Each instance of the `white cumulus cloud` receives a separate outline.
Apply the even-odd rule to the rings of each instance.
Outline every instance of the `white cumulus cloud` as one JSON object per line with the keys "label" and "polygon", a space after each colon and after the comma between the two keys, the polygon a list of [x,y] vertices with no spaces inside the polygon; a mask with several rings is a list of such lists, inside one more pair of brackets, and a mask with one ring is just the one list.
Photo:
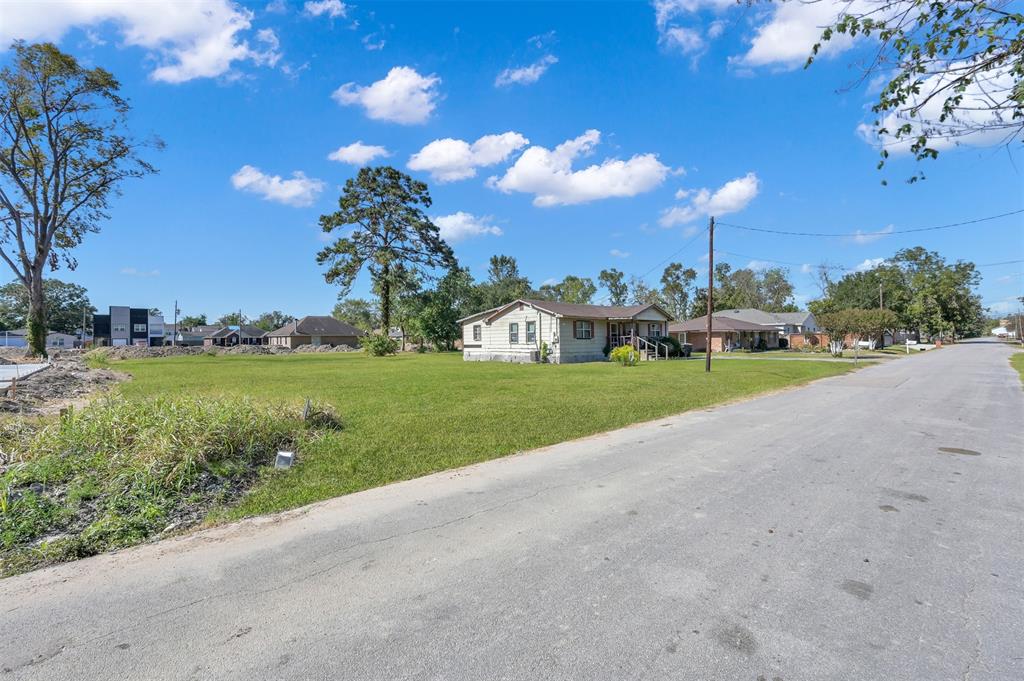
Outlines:
{"label": "white cumulus cloud", "polygon": [[[732,59],[733,63],[754,67],[769,65],[782,68],[794,68],[804,65],[814,44],[819,42],[824,28],[832,24],[844,12],[865,10],[871,4],[865,0],[822,0],[818,2],[784,2],[776,4],[767,21],[757,27],[749,49],[746,53]],[[831,40],[823,43],[819,53],[821,57],[834,56],[850,48],[854,40],[847,34],[835,33]]]}
{"label": "white cumulus cloud", "polygon": [[683,195],[693,197],[687,206],[677,206],[664,210],[658,222],[664,227],[687,223],[704,216],[720,216],[737,212],[745,208],[759,193],[760,181],[755,173],[751,172],[742,177],[731,180],[713,192],[705,188]]}
{"label": "white cumulus cloud", "polygon": [[268,175],[252,165],[244,165],[231,177],[232,185],[238,190],[256,194],[267,200],[293,206],[302,207],[311,205],[326,185],[322,180],[308,177],[300,171],[295,171],[289,180],[277,175]]}
{"label": "white cumulus cloud", "polygon": [[530,65],[516,68],[507,68],[500,72],[495,81],[495,87],[501,87],[516,84],[526,85],[537,82],[550,66],[558,62],[558,59],[552,55],[546,55]]}
{"label": "white cumulus cloud", "polygon": [[541,146],[532,146],[525,150],[503,176],[489,178],[488,185],[505,193],[518,192],[535,194],[534,205],[543,207],[576,204],[613,197],[629,197],[652,190],[663,182],[670,169],[659,161],[654,153],[633,155],[629,160],[608,159],[579,170],[573,170],[573,162],[581,155],[589,153],[600,141],[600,131],[591,129],[577,138],[565,141],[552,150]]}
{"label": "white cumulus cloud", "polygon": [[471,144],[463,140],[450,138],[434,140],[410,157],[407,166],[412,170],[429,172],[434,180],[441,182],[448,182],[466,179],[476,176],[476,168],[493,165],[505,161],[512,153],[529,144],[529,140],[519,133],[510,131],[500,134],[485,135]]}
{"label": "white cumulus cloud", "polygon": [[459,211],[453,214],[433,218],[433,222],[438,226],[441,238],[450,243],[454,243],[471,237],[487,235],[500,236],[504,233],[500,228],[492,224],[493,217],[489,216],[478,217],[466,212]]}
{"label": "white cumulus cloud", "polygon": [[316,17],[326,15],[331,18],[345,17],[347,12],[347,6],[339,0],[308,0],[304,5],[304,12],[309,15]]}
{"label": "white cumulus cloud", "polygon": [[230,0],[180,0],[164,3],[142,2],[112,2],[108,0],[11,0],[0,3],[0,49],[4,49],[14,39],[59,41],[69,30],[77,27],[91,32],[110,24],[119,32],[122,45],[144,48],[156,63],[149,76],[155,81],[179,83],[199,78],[217,77],[229,73],[235,63],[249,61],[256,64],[273,66],[279,58],[276,35],[266,28],[256,38],[266,46],[262,49],[252,47],[244,35],[251,27],[253,12]]}
{"label": "white cumulus cloud", "polygon": [[409,125],[425,122],[436,107],[436,101],[439,96],[437,88],[442,79],[434,75],[423,76],[410,66],[393,67],[385,78],[364,87],[353,82],[345,83],[331,95],[340,105],[361,105],[370,119],[383,120]]}
{"label": "white cumulus cloud", "polygon": [[869,258],[864,260],[852,269],[855,271],[860,272],[868,271],[874,269],[885,262],[885,258],[880,257],[878,258]]}
{"label": "white cumulus cloud", "polygon": [[328,159],[331,160],[360,166],[365,165],[377,158],[390,157],[390,153],[385,147],[376,145],[366,145],[360,140],[348,145],[340,147],[328,155]]}
{"label": "white cumulus cloud", "polygon": [[[865,124],[858,125],[857,131],[865,141],[876,146],[883,146],[891,154],[906,154],[917,136],[923,132],[929,136],[928,147],[941,151],[960,145],[979,146],[991,146],[1005,143],[1019,126],[1019,121],[1015,121],[1004,111],[993,110],[992,103],[1010,96],[1015,80],[1010,67],[1006,66],[992,70],[964,88],[961,101],[953,115],[940,122],[946,97],[957,94],[951,84],[951,77],[945,73],[921,79],[919,94],[913,95],[905,107],[915,106],[924,102],[914,118],[892,112],[885,115],[880,122],[881,127],[889,132],[879,137],[872,126]],[[912,131],[897,141],[893,134],[901,126],[909,123]],[[955,70],[965,66],[966,62],[954,62],[950,67]]]}
{"label": "white cumulus cloud", "polygon": [[630,253],[616,248],[610,250],[609,253],[611,256],[619,258],[626,258],[630,256]]}

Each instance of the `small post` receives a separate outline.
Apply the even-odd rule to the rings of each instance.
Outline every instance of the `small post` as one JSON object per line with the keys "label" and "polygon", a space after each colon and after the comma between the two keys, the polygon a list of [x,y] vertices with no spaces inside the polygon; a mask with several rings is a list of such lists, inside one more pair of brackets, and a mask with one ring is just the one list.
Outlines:
{"label": "small post", "polygon": [[714,216],[709,217],[709,247],[708,270],[707,311],[706,334],[706,351],[705,372],[711,372],[711,358],[712,350],[711,346],[712,336],[713,296],[713,275],[714,267],[713,250],[714,228]]}

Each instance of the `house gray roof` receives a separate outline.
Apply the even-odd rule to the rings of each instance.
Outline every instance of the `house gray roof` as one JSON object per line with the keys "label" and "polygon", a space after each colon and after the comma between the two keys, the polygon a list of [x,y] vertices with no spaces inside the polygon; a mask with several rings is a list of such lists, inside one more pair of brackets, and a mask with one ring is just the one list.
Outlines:
{"label": "house gray roof", "polygon": [[267,334],[274,337],[305,336],[354,336],[359,337],[364,336],[365,332],[351,325],[329,316],[306,316]]}
{"label": "house gray roof", "polygon": [[507,309],[519,304],[524,304],[557,316],[592,319],[631,319],[643,312],[653,308],[670,320],[672,316],[659,306],[655,304],[647,304],[628,306],[619,306],[565,303],[556,301],[529,299],[518,299],[505,305],[475,314],[458,321],[462,323],[478,318],[487,317],[488,321],[499,316]]}
{"label": "house gray roof", "polygon": [[713,315],[715,319],[726,317],[751,323],[767,325],[803,325],[812,313],[805,311],[790,313],[781,313],[767,312],[753,308],[743,308],[741,309],[724,309],[715,311]]}
{"label": "house gray roof", "polygon": [[[776,331],[776,324],[763,324],[719,315],[719,313],[714,313],[712,321],[712,332],[727,331]],[[707,315],[682,322],[672,323],[668,327],[668,333],[691,332],[706,332]]]}
{"label": "house gray roof", "polygon": [[240,337],[261,338],[268,333],[261,328],[250,325],[230,325],[219,328],[215,331],[206,335],[205,338],[223,338],[229,336],[233,333],[238,332]]}

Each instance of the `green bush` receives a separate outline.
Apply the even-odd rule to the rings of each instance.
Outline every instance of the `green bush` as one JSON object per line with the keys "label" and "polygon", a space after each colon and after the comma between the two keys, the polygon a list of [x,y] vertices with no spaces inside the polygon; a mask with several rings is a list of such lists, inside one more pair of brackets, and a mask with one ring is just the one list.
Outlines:
{"label": "green bush", "polygon": [[84,556],[142,541],[172,526],[200,522],[212,506],[237,499],[256,478],[260,469],[272,464],[279,449],[299,449],[323,430],[341,428],[334,411],[311,404],[304,411],[275,409],[238,398],[189,398],[132,401],[121,399],[97,400],[81,410],[72,409],[59,418],[44,421],[10,420],[0,427],[0,518],[0,576],[50,563]]}
{"label": "green bush", "polygon": [[639,354],[631,345],[622,345],[611,350],[610,359],[622,366],[635,366],[639,360]]}
{"label": "green bush", "polygon": [[681,350],[681,346],[679,342],[675,337],[668,336],[656,338],[657,342],[664,344],[669,346],[669,357],[680,357],[682,353]]}
{"label": "green bush", "polygon": [[382,333],[368,335],[361,340],[362,348],[369,354],[373,356],[379,356],[392,355],[397,353],[399,349],[399,342],[387,335]]}
{"label": "green bush", "polygon": [[548,344],[542,340],[540,348],[540,361],[545,364],[548,360],[550,350]]}

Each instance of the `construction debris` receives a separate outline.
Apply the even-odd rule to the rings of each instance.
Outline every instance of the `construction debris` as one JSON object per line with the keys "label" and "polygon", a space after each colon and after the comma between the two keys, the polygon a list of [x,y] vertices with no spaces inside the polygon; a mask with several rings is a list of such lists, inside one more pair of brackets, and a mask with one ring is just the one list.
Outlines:
{"label": "construction debris", "polygon": [[0,412],[31,414],[55,413],[66,406],[80,400],[94,391],[126,379],[127,375],[106,369],[89,369],[81,353],[61,352],[52,354],[50,367],[17,381],[16,390],[9,390],[0,396]]}

